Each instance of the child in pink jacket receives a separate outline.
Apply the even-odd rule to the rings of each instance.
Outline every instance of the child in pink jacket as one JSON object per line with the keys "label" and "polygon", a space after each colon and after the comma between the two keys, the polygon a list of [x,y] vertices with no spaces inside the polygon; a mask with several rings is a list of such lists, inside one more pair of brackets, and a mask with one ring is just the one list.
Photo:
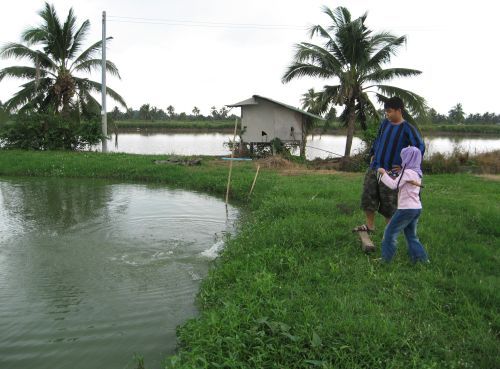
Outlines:
{"label": "child in pink jacket", "polygon": [[397,178],[393,178],[382,168],[377,169],[381,176],[380,180],[387,186],[392,189],[398,189],[398,208],[392,217],[385,230],[382,243],[382,257],[384,261],[390,262],[394,256],[396,251],[396,242],[398,234],[403,230],[408,246],[408,253],[412,262],[428,262],[428,256],[426,251],[420,242],[416,233],[417,225],[422,209],[420,198],[420,194],[422,174],[421,167],[422,157],[421,152],[417,147],[409,146],[401,150],[402,166],[401,174]]}

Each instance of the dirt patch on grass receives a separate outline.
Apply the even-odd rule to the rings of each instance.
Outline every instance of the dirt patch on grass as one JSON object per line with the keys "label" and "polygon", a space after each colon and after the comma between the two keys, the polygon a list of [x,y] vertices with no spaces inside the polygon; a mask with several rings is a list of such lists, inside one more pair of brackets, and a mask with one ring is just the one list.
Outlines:
{"label": "dirt patch on grass", "polygon": [[482,175],[478,175],[478,177],[479,177],[490,180],[496,181],[500,181],[500,175],[488,174],[484,174]]}
{"label": "dirt patch on grass", "polygon": [[283,157],[278,155],[274,155],[266,158],[259,159],[255,162],[263,168],[272,169],[296,169],[300,168],[299,164],[297,164],[284,158]]}

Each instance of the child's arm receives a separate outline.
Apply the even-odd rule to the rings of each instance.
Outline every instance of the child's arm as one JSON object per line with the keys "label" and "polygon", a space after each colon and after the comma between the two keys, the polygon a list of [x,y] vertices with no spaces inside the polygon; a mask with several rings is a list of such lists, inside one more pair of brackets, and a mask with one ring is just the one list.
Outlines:
{"label": "child's arm", "polygon": [[[380,168],[379,167],[378,172],[382,175],[380,180],[388,187],[393,190],[397,189],[398,185],[399,177],[393,179],[392,177],[387,174],[387,173],[384,168]],[[401,181],[400,186],[406,181],[402,177]]]}
{"label": "child's arm", "polygon": [[414,180],[408,180],[410,181],[406,181],[411,184],[419,187],[424,188],[424,186],[420,183]]}

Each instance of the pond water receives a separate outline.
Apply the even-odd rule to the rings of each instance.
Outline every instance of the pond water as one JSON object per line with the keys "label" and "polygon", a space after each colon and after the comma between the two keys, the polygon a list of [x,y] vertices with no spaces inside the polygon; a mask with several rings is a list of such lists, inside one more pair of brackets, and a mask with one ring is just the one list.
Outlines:
{"label": "pond water", "polygon": [[[205,155],[229,155],[230,151],[225,144],[233,138],[231,134],[217,133],[169,133],[151,130],[138,132],[124,132],[118,134],[118,141],[114,133],[108,143],[108,151],[144,154]],[[431,136],[424,138],[427,149],[427,155],[439,152],[447,155],[457,148],[475,153],[485,152],[500,149],[500,137],[493,136],[489,137],[476,137],[470,138],[462,136]],[[325,134],[309,136],[307,142],[306,156],[309,161],[315,158],[324,158],[331,156],[344,155],[346,137],[342,135]],[[352,154],[363,148],[363,142],[359,138],[353,137]],[[99,144],[95,149],[101,149]]]}
{"label": "pond water", "polygon": [[226,208],[223,201],[206,195],[149,185],[115,184],[105,181],[62,179],[48,179],[0,178],[0,368],[13,369],[40,368],[134,368],[133,353],[144,355],[147,368],[160,367],[161,360],[176,348],[176,326],[197,315],[195,298],[200,282],[206,275],[211,262],[223,245],[225,232],[233,232],[238,211],[232,207]]}

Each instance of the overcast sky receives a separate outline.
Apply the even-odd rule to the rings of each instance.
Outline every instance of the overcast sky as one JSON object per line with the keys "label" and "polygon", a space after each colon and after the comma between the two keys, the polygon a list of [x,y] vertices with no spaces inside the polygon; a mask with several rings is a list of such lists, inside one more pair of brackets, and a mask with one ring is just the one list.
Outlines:
{"label": "overcast sky", "polygon": [[[107,34],[115,38],[108,46],[107,57],[119,67],[122,79],[108,78],[108,85],[122,95],[129,106],[137,109],[142,103],[149,103],[165,110],[168,105],[173,105],[177,112],[190,112],[197,105],[205,115],[213,105],[218,107],[244,100],[255,93],[296,106],[300,105],[301,95],[312,87],[318,89],[335,81],[303,79],[281,84],[281,77],[292,60],[294,43],[309,40],[305,27],[315,24],[328,25],[328,17],[321,12],[321,6],[326,5],[333,9],[340,5],[347,6],[355,18],[368,10],[367,26],[376,31],[387,30],[396,35],[407,35],[408,42],[391,61],[390,66],[419,69],[424,73],[418,77],[395,80],[392,84],[414,91],[425,97],[429,105],[443,114],[460,101],[466,113],[500,112],[500,55],[498,17],[500,6],[492,0],[477,0],[473,2],[425,0],[418,1],[362,0],[341,1],[293,0],[179,0],[159,1],[98,0],[75,1],[53,0],[61,20],[65,18],[70,7],[74,9],[80,25],[86,18],[91,21],[91,29],[87,46],[101,38],[101,16],[104,9],[109,17]],[[0,44],[20,41],[21,31],[40,22],[37,13],[44,5],[41,0],[5,1],[0,14]],[[17,91],[21,81],[4,79],[0,84],[0,101],[6,101]],[[149,21],[138,19],[120,22],[126,19],[114,17],[157,19],[156,24],[140,23]],[[20,63],[12,60],[0,60],[0,68]],[[116,105],[112,100],[108,100],[108,111]],[[100,74],[96,73],[93,78],[100,81]]]}

